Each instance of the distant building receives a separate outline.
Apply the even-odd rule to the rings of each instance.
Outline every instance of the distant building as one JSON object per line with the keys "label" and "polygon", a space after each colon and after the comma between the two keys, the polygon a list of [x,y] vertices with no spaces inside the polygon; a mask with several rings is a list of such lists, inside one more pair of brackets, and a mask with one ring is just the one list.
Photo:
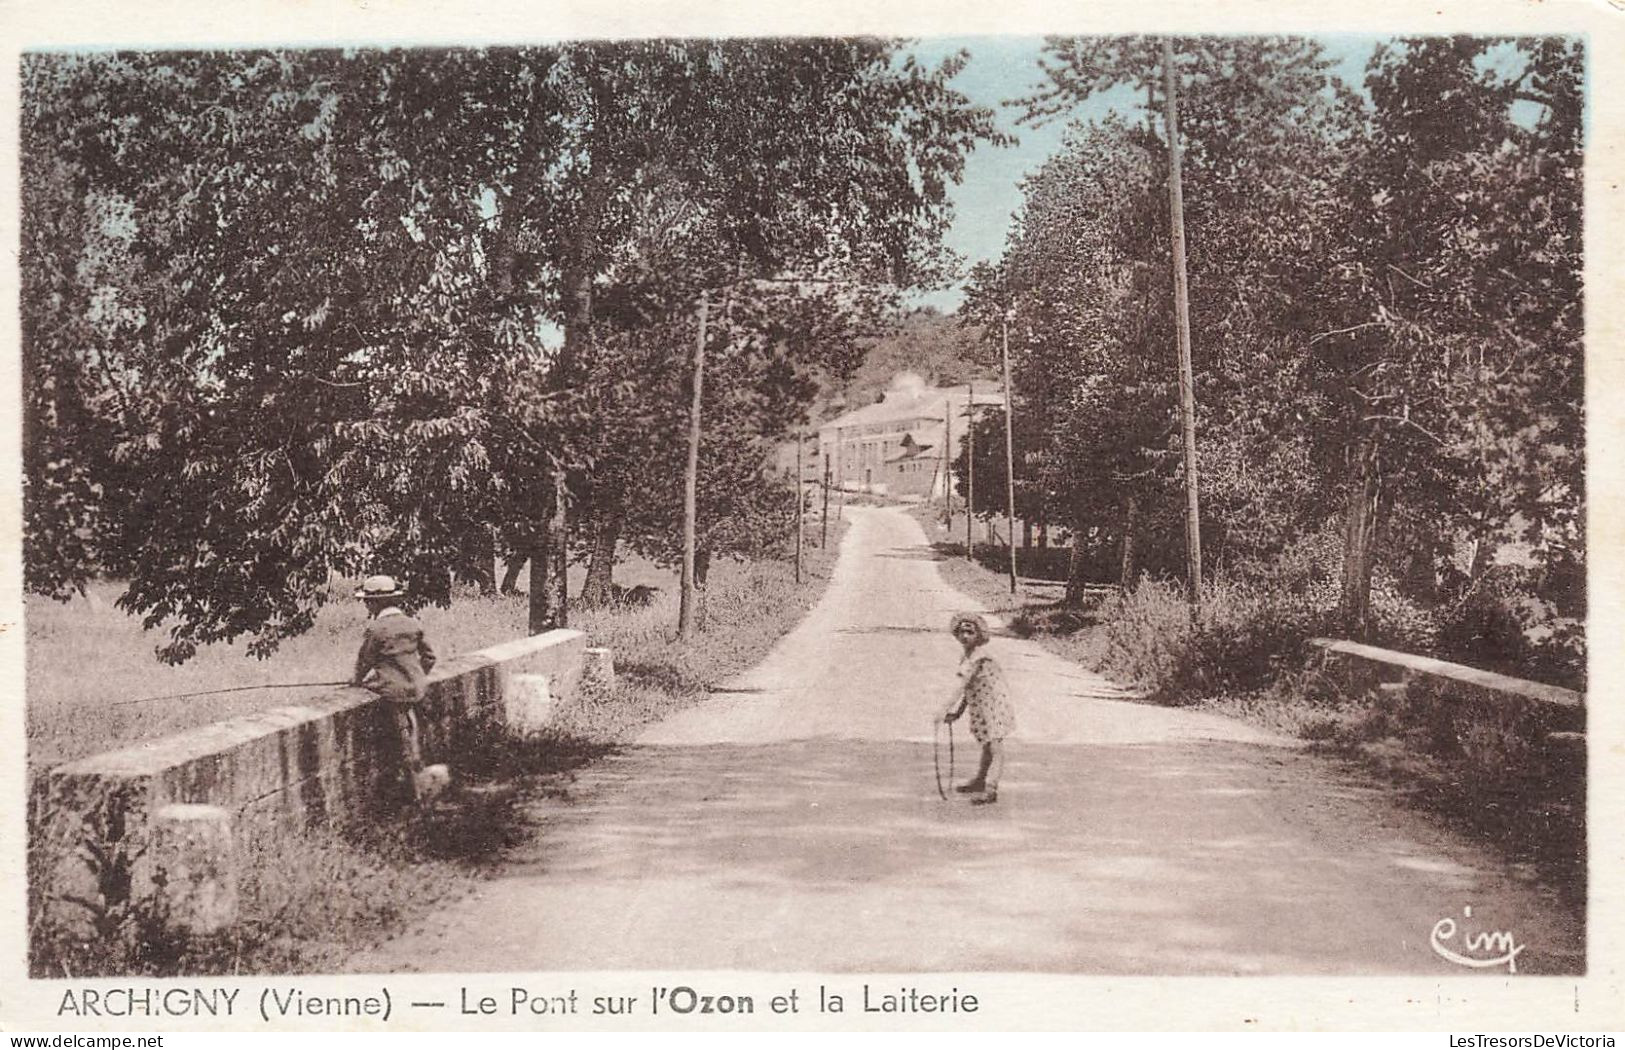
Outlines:
{"label": "distant building", "polygon": [[975,408],[979,414],[1003,406],[1003,396],[990,381],[984,389],[971,385],[943,388],[904,385],[888,390],[881,401],[844,414],[819,427],[819,471],[827,454],[832,484],[839,488],[905,498],[941,498],[946,486],[944,447],[950,460],[957,456],[970,419],[967,410],[974,389]]}

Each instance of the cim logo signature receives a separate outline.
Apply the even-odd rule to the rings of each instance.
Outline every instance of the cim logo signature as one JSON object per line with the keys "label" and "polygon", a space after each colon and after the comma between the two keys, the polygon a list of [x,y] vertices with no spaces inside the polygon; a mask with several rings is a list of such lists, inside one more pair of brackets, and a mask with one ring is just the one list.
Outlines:
{"label": "cim logo signature", "polygon": [[[1435,923],[1431,930],[1429,942],[1434,952],[1446,960],[1461,966],[1473,968],[1489,968],[1505,965],[1510,973],[1517,973],[1516,959],[1526,946],[1517,942],[1512,931],[1485,931],[1469,933],[1462,930],[1454,918],[1446,917]],[[1463,908],[1463,919],[1472,919],[1472,909],[1470,905]]]}

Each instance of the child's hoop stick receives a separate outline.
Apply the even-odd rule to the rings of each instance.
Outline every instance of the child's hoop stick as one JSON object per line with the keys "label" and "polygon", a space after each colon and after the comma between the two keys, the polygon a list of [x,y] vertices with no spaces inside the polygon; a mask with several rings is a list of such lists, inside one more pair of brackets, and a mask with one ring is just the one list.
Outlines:
{"label": "child's hoop stick", "polygon": [[[948,796],[944,788],[940,759],[941,727],[943,723],[940,719],[935,721],[933,756],[937,790],[942,800],[947,802]],[[947,722],[948,732],[949,780],[951,784],[954,774],[954,747],[952,722]]]}

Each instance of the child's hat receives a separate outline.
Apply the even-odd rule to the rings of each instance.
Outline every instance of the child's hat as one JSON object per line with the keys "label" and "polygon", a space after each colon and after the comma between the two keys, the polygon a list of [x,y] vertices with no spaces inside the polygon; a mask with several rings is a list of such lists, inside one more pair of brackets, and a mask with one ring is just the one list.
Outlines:
{"label": "child's hat", "polygon": [[989,627],[985,618],[977,614],[968,612],[960,612],[953,616],[950,625],[950,632],[957,635],[961,626],[968,625],[974,629],[980,639],[978,644],[985,643],[990,639]]}
{"label": "child's hat", "polygon": [[393,576],[380,574],[367,577],[363,582],[361,587],[354,595],[358,598],[386,598],[403,596],[406,592],[404,585],[399,584]]}

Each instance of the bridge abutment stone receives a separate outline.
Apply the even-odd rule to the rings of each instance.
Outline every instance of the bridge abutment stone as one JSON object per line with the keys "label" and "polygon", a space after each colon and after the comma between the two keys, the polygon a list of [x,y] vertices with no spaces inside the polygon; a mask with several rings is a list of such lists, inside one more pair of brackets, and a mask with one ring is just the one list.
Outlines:
{"label": "bridge abutment stone", "polygon": [[522,739],[540,733],[551,721],[555,705],[550,678],[544,674],[516,674],[511,676],[504,697],[504,712],[507,729],[513,735]]}
{"label": "bridge abutment stone", "polygon": [[600,701],[608,698],[614,690],[616,682],[616,673],[611,649],[600,647],[588,647],[585,651],[585,657],[582,676],[582,698],[592,701]]}
{"label": "bridge abutment stone", "polygon": [[133,888],[137,898],[148,898],[170,928],[194,936],[205,936],[225,931],[237,923],[240,861],[234,840],[231,815],[222,807],[202,804],[172,804],[161,807],[152,814],[148,852],[138,870],[145,876]]}

